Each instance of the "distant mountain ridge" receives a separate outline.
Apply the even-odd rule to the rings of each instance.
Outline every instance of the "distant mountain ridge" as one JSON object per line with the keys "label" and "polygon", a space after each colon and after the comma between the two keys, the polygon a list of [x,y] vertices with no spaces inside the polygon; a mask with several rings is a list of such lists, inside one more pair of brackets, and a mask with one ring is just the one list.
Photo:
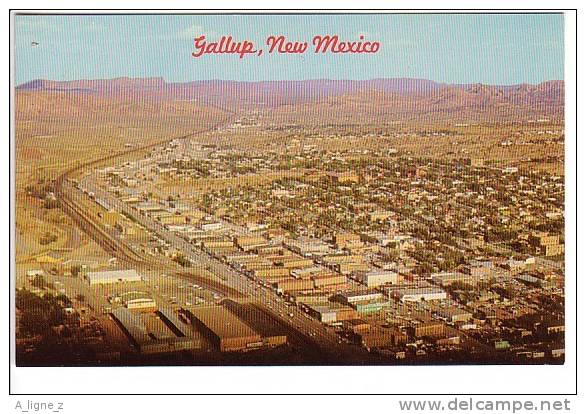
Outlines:
{"label": "distant mountain ridge", "polygon": [[377,116],[393,116],[397,114],[412,118],[424,113],[446,118],[456,115],[465,120],[468,112],[476,120],[505,118],[546,116],[563,120],[564,100],[564,82],[560,80],[545,81],[536,85],[527,84],[511,85],[459,84],[446,84],[423,79],[403,78],[386,78],[367,80],[334,80],[324,79],[289,81],[263,81],[255,82],[212,80],[204,80],[181,83],[167,82],[161,77],[150,78],[125,78],[63,81],[35,80],[17,86],[17,92],[96,96],[102,99],[112,99],[128,101],[138,98],[142,101],[162,102],[175,101],[193,101],[203,105],[212,105],[224,108],[249,107],[259,107],[277,108],[285,105],[290,112],[295,112],[295,106],[307,107],[310,114],[312,106],[322,108],[326,111],[333,110],[350,113],[358,107],[363,112]]}

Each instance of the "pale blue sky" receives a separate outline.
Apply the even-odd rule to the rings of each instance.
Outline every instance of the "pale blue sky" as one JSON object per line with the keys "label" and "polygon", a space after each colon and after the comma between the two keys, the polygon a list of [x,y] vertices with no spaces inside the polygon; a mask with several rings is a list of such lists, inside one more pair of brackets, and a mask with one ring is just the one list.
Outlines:
{"label": "pale blue sky", "polygon": [[[163,77],[168,81],[186,81],[208,79],[243,80],[362,79],[407,77],[422,78],[449,83],[480,83],[495,84],[538,83],[545,80],[563,79],[564,57],[563,16],[558,14],[458,15],[394,15],[223,15],[39,16],[15,15],[16,84],[35,79],[67,80],[123,77]],[[255,46],[265,49],[264,40],[271,35],[283,34],[294,40],[311,42],[313,35],[337,34],[344,39],[355,42],[362,33],[368,40],[381,42],[380,52],[373,55],[314,54],[311,48],[303,55],[264,55],[260,57],[248,56],[241,60],[235,55],[214,55],[195,59],[191,55],[193,49],[192,38],[204,34],[210,40],[216,40],[222,35],[231,35],[237,40],[249,39],[255,42]],[[32,48],[31,41],[39,42],[39,46]]]}

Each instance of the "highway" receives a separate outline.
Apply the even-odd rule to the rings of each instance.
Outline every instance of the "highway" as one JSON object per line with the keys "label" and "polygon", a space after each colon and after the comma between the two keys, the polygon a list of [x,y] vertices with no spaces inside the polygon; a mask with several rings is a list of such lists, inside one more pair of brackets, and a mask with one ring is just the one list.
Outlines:
{"label": "highway", "polygon": [[[260,285],[233,269],[229,266],[198,249],[190,243],[167,229],[159,222],[139,212],[97,185],[91,175],[83,178],[80,182],[80,187],[94,193],[96,197],[106,201],[114,208],[120,212],[132,218],[138,223],[183,252],[187,258],[219,277],[228,286],[240,292],[249,300],[263,305],[276,316],[317,343],[320,349],[329,360],[342,362],[349,358],[353,360],[362,358],[366,360],[373,357],[365,350],[346,343],[340,339],[333,329],[312,318],[295,306],[288,304],[271,289]],[[72,194],[80,191],[67,181],[64,185],[64,191],[68,191]]]}
{"label": "highway", "polygon": [[[226,285],[235,289],[251,300],[265,306],[269,311],[295,329],[308,337],[319,346],[325,357],[333,363],[346,361],[367,360],[373,358],[366,350],[344,343],[332,329],[311,318],[294,306],[289,306],[273,291],[252,281],[242,274],[238,273],[225,264],[198,250],[191,244],[166,229],[158,222],[142,215],[95,184],[90,174],[79,181],[89,191],[93,191],[97,197],[104,199],[121,212],[126,214],[173,246],[183,251],[187,257],[195,263],[203,265],[207,270],[220,277]],[[89,235],[108,251],[126,263],[144,266],[147,261],[125,242],[104,231],[85,214],[82,207],[75,202],[75,197],[87,197],[67,179],[73,175],[106,164],[110,165],[122,159],[139,155],[150,149],[153,150],[160,146],[177,139],[186,139],[215,129],[222,125],[228,124],[236,118],[236,114],[232,112],[229,118],[218,124],[192,134],[170,138],[145,146],[119,152],[70,168],[55,180],[55,193],[59,200],[64,211]]]}

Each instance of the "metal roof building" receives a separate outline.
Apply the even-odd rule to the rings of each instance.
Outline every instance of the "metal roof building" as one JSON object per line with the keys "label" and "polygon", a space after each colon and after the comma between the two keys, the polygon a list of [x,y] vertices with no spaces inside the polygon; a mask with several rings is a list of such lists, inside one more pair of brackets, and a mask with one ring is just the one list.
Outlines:
{"label": "metal roof building", "polygon": [[123,307],[113,310],[112,315],[116,320],[137,350],[142,353],[147,354],[174,352],[195,349],[200,347],[200,340],[189,336],[174,336],[178,333],[171,330],[171,336],[161,336],[157,337],[151,332],[149,332],[145,323],[140,314],[135,313]]}
{"label": "metal roof building", "polygon": [[117,283],[124,282],[138,282],[142,280],[140,275],[133,268],[128,270],[117,270],[109,271],[93,272],[89,272],[85,275],[90,285],[107,284]]}
{"label": "metal roof building", "polygon": [[208,306],[204,307],[193,307],[185,310],[191,319],[194,325],[199,328],[218,349],[223,352],[238,351],[257,348],[263,345],[261,336],[227,309],[222,306]]}

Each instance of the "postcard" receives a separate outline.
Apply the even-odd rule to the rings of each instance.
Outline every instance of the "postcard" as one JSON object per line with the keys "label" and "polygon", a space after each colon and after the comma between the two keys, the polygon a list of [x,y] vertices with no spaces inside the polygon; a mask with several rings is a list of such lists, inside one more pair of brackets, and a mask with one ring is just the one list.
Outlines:
{"label": "postcard", "polygon": [[17,367],[239,366],[564,365],[566,318],[564,13],[551,12],[499,13],[137,13],[71,14],[18,12],[14,15],[15,273],[13,282]]}

